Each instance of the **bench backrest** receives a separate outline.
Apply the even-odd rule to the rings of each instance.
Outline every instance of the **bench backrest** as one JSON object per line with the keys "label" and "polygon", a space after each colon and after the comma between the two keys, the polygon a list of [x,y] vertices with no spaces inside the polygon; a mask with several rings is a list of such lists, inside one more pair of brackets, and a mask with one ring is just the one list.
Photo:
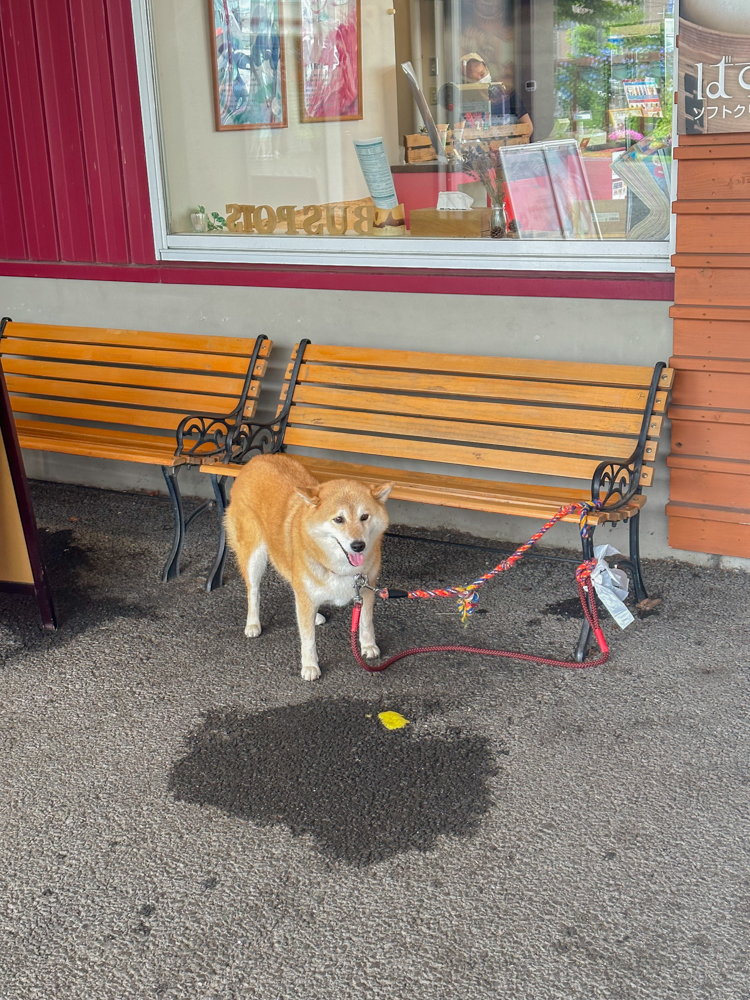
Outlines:
{"label": "bench backrest", "polygon": [[627,459],[635,449],[642,427],[652,381],[656,376],[658,387],[645,431],[644,462],[638,485],[649,486],[673,372],[669,369],[602,364],[462,356],[403,351],[313,345],[307,344],[293,385],[297,348],[288,369],[277,416],[281,413],[291,390],[293,396],[283,442],[295,451],[311,449],[418,461],[588,480],[602,459]]}
{"label": "bench backrest", "polygon": [[92,423],[169,432],[172,437],[185,415],[196,413],[225,417],[237,410],[239,419],[254,416],[260,385],[272,344],[267,338],[237,338],[34,324],[5,321],[0,329],[0,355],[15,414],[49,418],[64,424]]}

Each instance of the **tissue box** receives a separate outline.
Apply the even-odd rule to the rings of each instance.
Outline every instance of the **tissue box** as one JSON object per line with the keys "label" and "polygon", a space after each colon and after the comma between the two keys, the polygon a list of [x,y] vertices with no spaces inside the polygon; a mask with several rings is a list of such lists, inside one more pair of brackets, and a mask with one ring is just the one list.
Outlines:
{"label": "tissue box", "polygon": [[438,236],[465,237],[475,237],[490,236],[490,217],[491,213],[489,208],[462,210],[415,209],[410,212],[410,230],[411,236],[431,237]]}

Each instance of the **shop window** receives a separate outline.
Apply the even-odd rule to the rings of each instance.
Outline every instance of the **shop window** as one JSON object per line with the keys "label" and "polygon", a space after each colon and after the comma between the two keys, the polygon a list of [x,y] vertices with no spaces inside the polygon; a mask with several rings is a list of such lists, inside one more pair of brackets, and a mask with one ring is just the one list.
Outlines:
{"label": "shop window", "polygon": [[390,258],[401,264],[445,259],[458,266],[527,266],[550,255],[572,261],[606,257],[614,269],[650,260],[666,270],[669,252],[674,38],[674,0],[393,0],[395,7],[373,0],[134,0],[154,192],[162,256],[279,260],[332,252],[368,263]]}

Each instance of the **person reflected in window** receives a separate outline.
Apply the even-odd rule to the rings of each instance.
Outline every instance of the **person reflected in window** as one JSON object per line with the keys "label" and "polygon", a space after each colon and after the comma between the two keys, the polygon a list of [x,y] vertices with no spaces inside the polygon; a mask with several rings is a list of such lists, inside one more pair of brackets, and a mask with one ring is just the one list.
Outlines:
{"label": "person reflected in window", "polygon": [[480,54],[473,52],[463,56],[461,60],[462,79],[464,84],[479,83],[485,83],[489,85],[490,90],[491,112],[493,123],[504,124],[509,117],[520,123],[532,125],[531,118],[523,103],[514,90],[508,91],[504,84],[500,82],[493,82],[486,62]]}

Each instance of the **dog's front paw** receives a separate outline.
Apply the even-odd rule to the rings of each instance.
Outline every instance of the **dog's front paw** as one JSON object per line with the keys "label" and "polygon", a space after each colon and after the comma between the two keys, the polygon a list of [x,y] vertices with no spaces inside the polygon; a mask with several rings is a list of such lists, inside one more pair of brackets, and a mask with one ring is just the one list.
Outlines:
{"label": "dog's front paw", "polygon": [[248,622],[245,627],[244,633],[246,637],[251,638],[258,637],[261,633],[261,625],[257,623],[252,624]]}
{"label": "dog's front paw", "polygon": [[319,666],[315,663],[309,664],[302,664],[301,675],[304,680],[313,681],[321,676],[321,672]]}
{"label": "dog's front paw", "polygon": [[363,644],[361,647],[361,652],[364,658],[370,660],[379,658],[381,654],[378,646],[374,642],[371,644]]}

